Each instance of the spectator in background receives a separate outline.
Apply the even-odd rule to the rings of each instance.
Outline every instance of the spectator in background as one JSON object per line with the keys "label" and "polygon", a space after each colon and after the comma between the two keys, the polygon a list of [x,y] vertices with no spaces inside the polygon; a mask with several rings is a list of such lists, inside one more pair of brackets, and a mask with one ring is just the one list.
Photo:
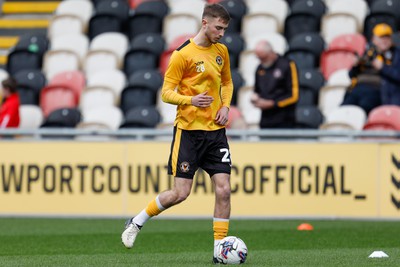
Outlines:
{"label": "spectator in background", "polygon": [[262,110],[262,114],[260,124],[260,128],[293,128],[295,125],[295,110],[299,95],[299,87],[297,69],[295,63],[286,58],[281,56],[274,52],[271,45],[268,41],[262,40],[256,45],[255,52],[260,61],[260,63],[256,70],[254,94],[252,96],[251,101],[254,106]]}
{"label": "spectator in background", "polygon": [[368,46],[366,51],[362,57],[358,59],[349,72],[352,83],[345,95],[342,105],[355,105],[359,106],[365,110],[367,114],[374,108],[383,104],[391,104],[400,105],[400,52],[393,46],[392,37],[393,30],[386,24],[382,23],[376,25],[373,29],[373,36],[371,42]]}
{"label": "spectator in background", "polygon": [[373,30],[373,43],[376,48],[378,56],[372,61],[373,68],[377,70],[381,76],[381,97],[383,105],[400,105],[400,49],[394,45],[392,38],[393,30],[389,25],[381,23],[375,26]]}
{"label": "spectator in background", "polygon": [[14,128],[18,127],[20,122],[19,111],[20,102],[19,100],[19,96],[17,92],[17,83],[15,79],[10,77],[2,81],[3,93],[3,101],[2,105],[0,109],[0,128]]}

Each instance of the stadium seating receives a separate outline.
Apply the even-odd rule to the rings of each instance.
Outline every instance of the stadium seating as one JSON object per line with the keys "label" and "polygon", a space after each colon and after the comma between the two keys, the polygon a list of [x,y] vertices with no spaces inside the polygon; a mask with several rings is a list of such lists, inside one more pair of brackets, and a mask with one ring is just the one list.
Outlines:
{"label": "stadium seating", "polygon": [[93,12],[94,8],[92,1],[80,0],[68,0],[66,1],[61,1],[56,10],[55,13],[56,16],[61,15],[65,15],[74,16],[78,17],[81,20],[83,27],[85,33],[87,31],[88,23]]}
{"label": "stadium seating", "polygon": [[160,34],[154,33],[146,33],[138,36],[131,40],[131,44],[124,58],[124,71],[127,77],[128,77],[135,72],[141,70],[145,70],[158,69],[161,55],[165,48],[165,43],[163,38]]}
{"label": "stadium seating", "polygon": [[323,74],[326,80],[329,79],[329,76],[336,71],[341,69],[345,69],[349,70],[353,65],[356,60],[356,56],[355,53],[346,49],[327,49],[322,53],[320,63],[320,67]]}
{"label": "stadium seating", "polygon": [[162,33],[162,24],[165,17],[169,12],[169,8],[167,4],[163,1],[144,1],[138,5],[133,13],[129,16],[128,27],[128,35],[130,40],[141,34],[146,33]]}
{"label": "stadium seating", "polygon": [[128,49],[128,38],[124,34],[116,32],[108,32],[97,35],[90,43],[89,50],[85,57],[84,62],[84,71],[87,73],[93,73],[101,70],[108,69],[121,69],[123,65],[123,62],[125,54]]}
{"label": "stadium seating", "polygon": [[366,48],[367,42],[366,38],[361,34],[359,33],[354,33],[352,34],[344,34],[336,36],[328,45],[328,49],[342,49],[357,53],[358,56],[362,56],[364,53]]}
{"label": "stadium seating", "polygon": [[[288,3],[284,0],[270,0],[266,1],[262,0],[247,0],[248,10],[248,15],[256,14],[260,14],[270,16],[274,18],[277,23],[277,31],[283,33],[285,19],[289,11]],[[243,32],[243,27],[242,30]]]}
{"label": "stadium seating", "polygon": [[365,130],[391,130],[400,131],[400,107],[393,105],[383,105],[378,107],[377,107],[370,111],[368,115],[367,121],[363,128]]}
{"label": "stadium seating", "polygon": [[41,90],[40,95],[40,106],[43,112],[45,119],[52,112],[57,109],[64,108],[73,108],[77,107],[78,103],[76,99],[76,95],[74,91],[67,87],[56,85],[47,85]]}
{"label": "stadium seating", "polygon": [[80,101],[80,96],[86,84],[86,79],[84,74],[80,71],[65,71],[57,74],[53,76],[49,83],[51,85],[56,85],[69,88],[73,91],[76,99],[76,103]]}
{"label": "stadium seating", "polygon": [[245,86],[254,86],[255,80],[255,72],[257,68],[257,67],[260,63],[258,59],[253,51],[243,51],[240,55],[239,65],[238,69],[243,78],[245,82]]}
{"label": "stadium seating", "polygon": [[246,14],[242,19],[242,34],[245,38],[249,38],[252,36],[261,34],[265,32],[279,32],[279,23],[276,17],[270,14],[254,13],[256,14]]}
{"label": "stadium seating", "polygon": [[237,105],[238,99],[238,92],[243,85],[244,87],[245,82],[243,78],[238,69],[231,69],[231,74],[233,86],[233,93],[231,103],[231,105]]}
{"label": "stadium seating", "polygon": [[81,123],[76,126],[79,128],[104,129],[117,130],[120,126],[123,120],[123,115],[120,109],[114,106],[107,106],[103,107],[99,107],[91,109],[86,109],[82,111],[83,118]]}
{"label": "stadium seating", "polygon": [[[50,39],[58,35],[67,34],[81,34],[85,32],[85,27],[82,21],[79,17],[72,15],[62,14],[64,15],[57,15],[53,16],[50,22],[48,29],[48,35],[49,39]],[[70,1],[65,1],[68,2]]]}
{"label": "stadium seating", "polygon": [[106,70],[98,71],[89,75],[87,75],[87,86],[90,87],[107,87],[113,90],[117,98],[117,103],[121,102],[120,101],[120,96],[122,91],[126,84],[126,77],[124,73],[120,70],[116,69],[109,69],[111,70]]}
{"label": "stadium seating", "polygon": [[324,124],[319,128],[326,129],[345,129],[358,130],[362,130],[367,119],[367,115],[365,111],[361,107],[353,105],[346,105],[344,106],[340,106],[332,110],[326,115]]}
{"label": "stadium seating", "polygon": [[222,43],[226,45],[228,49],[230,58],[230,65],[231,69],[237,68],[238,66],[239,58],[240,54],[244,49],[245,51],[245,44],[243,39],[239,33],[226,33],[220,41]]}
{"label": "stadium seating", "polygon": [[319,67],[320,55],[324,50],[325,48],[325,43],[322,37],[317,33],[302,33],[298,34],[291,39],[289,43],[289,48],[285,55],[285,56],[294,61],[299,69],[311,69]]}
{"label": "stadium seating", "polygon": [[357,21],[358,32],[362,32],[365,18],[369,11],[368,6],[368,5],[365,0],[352,0],[350,5],[348,0],[334,0],[329,3],[328,6],[329,13],[342,13],[349,14],[355,17]]}
{"label": "stadium seating", "polygon": [[343,34],[356,33],[358,32],[358,25],[357,18],[351,14],[347,13],[330,13],[322,16],[321,27],[321,35],[323,36],[326,43],[329,43],[336,37]]}
{"label": "stadium seating", "polygon": [[10,75],[14,75],[18,71],[26,69],[42,69],[43,57],[44,53],[48,50],[49,42],[46,36],[41,34],[25,34],[19,38],[18,42],[11,50],[8,55],[7,65],[6,67],[7,71]]}
{"label": "stadium seating", "polygon": [[238,93],[238,105],[237,105],[243,115],[245,121],[250,129],[255,129],[259,128],[259,124],[261,117],[261,110],[253,105],[250,100],[254,90],[252,86],[243,86],[245,87],[241,87]]}
{"label": "stadium seating", "polygon": [[121,128],[155,128],[161,121],[161,116],[155,106],[139,106],[128,110],[124,118],[124,120],[120,127]]}
{"label": "stadium seating", "polygon": [[196,35],[201,26],[201,20],[193,15],[187,14],[169,14],[164,18],[163,29],[162,34],[166,43],[168,45],[179,36],[186,34],[186,35],[191,34]]}
{"label": "stadium seating", "polygon": [[157,94],[157,100],[156,107],[159,112],[160,112],[161,118],[161,122],[164,126],[168,127],[166,126],[172,127],[176,117],[176,111],[177,107],[178,106],[163,102],[161,98],[161,90],[159,90]]}
{"label": "stadium seating", "polygon": [[76,108],[62,108],[53,111],[48,115],[41,127],[50,128],[50,127],[57,128],[75,128],[82,119],[82,116],[80,111]]}
{"label": "stadium seating", "polygon": [[231,17],[231,20],[228,27],[227,32],[232,32],[241,33],[242,31],[242,20],[248,10],[245,2],[241,0],[223,0],[225,1],[220,1],[220,4],[226,8],[229,13]]}
{"label": "stadium seating", "polygon": [[[160,57],[159,68],[160,68],[160,72],[164,75],[168,65],[170,57],[174,50],[175,50],[180,46],[186,41],[195,36],[192,34],[185,34],[175,38],[162,53]],[[225,43],[228,41],[223,39]]]}
{"label": "stadium seating", "polygon": [[121,101],[120,105],[121,109],[125,114],[131,109],[135,107],[142,106],[155,106],[157,103],[157,99],[158,91],[162,85],[162,77],[160,73],[156,70],[139,70],[131,75],[129,78],[127,87],[124,88],[121,94]]}
{"label": "stadium seating", "polygon": [[295,116],[295,124],[296,124],[295,128],[308,129],[318,129],[321,124],[323,123],[324,117],[320,110],[317,106],[313,105],[305,106],[298,106],[296,107]]}
{"label": "stadium seating", "polygon": [[22,70],[17,72],[14,76],[17,82],[17,89],[19,94],[20,100],[20,105],[39,105],[39,98],[40,92],[47,82],[45,76],[40,70],[34,69],[32,70]]}
{"label": "stadium seating", "polygon": [[20,119],[19,129],[35,129],[39,128],[42,124],[44,119],[43,114],[41,109],[38,105],[22,104],[19,109]]}
{"label": "stadium seating", "polygon": [[88,110],[105,107],[114,106],[118,106],[118,97],[112,88],[105,86],[87,86],[82,92],[81,94],[79,106],[81,110]]}

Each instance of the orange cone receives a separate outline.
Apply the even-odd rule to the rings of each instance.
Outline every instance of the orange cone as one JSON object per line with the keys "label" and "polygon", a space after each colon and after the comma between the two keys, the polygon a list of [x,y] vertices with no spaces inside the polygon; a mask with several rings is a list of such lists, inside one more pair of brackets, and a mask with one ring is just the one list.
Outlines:
{"label": "orange cone", "polygon": [[314,229],[312,225],[307,223],[304,223],[300,224],[297,228],[297,230],[302,231],[312,231]]}

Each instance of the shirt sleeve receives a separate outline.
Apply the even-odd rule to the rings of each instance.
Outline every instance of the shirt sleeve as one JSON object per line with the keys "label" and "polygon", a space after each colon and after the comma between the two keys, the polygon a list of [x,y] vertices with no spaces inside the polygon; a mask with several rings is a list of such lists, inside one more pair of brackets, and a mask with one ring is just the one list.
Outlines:
{"label": "shirt sleeve", "polygon": [[177,105],[190,105],[191,103],[192,96],[185,96],[178,93],[176,89],[180,82],[182,78],[184,71],[186,67],[186,63],[183,57],[176,51],[174,51],[171,56],[170,60],[165,76],[161,94],[162,100],[167,103]]}
{"label": "shirt sleeve", "polygon": [[222,70],[221,79],[221,90],[222,106],[224,106],[230,108],[230,104],[232,99],[233,91],[233,85],[230,68],[230,61],[229,54],[227,48],[225,48],[225,62]]}
{"label": "shirt sleeve", "polygon": [[284,107],[297,103],[299,96],[299,88],[298,75],[296,66],[294,62],[290,61],[289,66],[289,72],[286,81],[286,85],[287,95],[276,101],[276,105],[279,107]]}

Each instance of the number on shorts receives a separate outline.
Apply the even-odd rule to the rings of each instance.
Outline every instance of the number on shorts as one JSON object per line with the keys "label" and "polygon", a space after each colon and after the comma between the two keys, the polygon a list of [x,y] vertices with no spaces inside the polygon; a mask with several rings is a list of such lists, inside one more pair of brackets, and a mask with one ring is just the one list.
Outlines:
{"label": "number on shorts", "polygon": [[220,149],[220,152],[224,153],[224,154],[221,161],[224,162],[230,162],[230,153],[228,148],[224,148]]}

